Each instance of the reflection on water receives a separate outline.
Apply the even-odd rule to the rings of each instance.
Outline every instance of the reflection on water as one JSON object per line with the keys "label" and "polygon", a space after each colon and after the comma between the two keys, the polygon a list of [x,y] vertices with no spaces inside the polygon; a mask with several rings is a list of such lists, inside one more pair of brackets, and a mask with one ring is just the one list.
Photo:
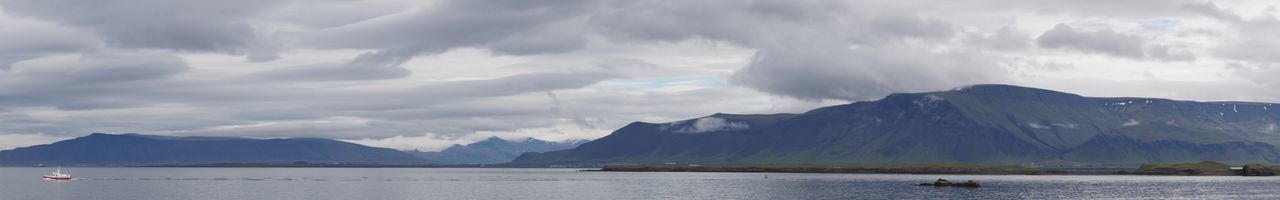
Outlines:
{"label": "reflection on water", "polygon": [[[581,172],[571,169],[440,169],[330,168],[77,168],[77,180],[57,182],[39,180],[46,169],[34,168],[0,168],[0,199],[656,199],[918,199],[941,198],[983,199],[1128,199],[1202,198],[1213,199],[1280,199],[1280,177],[1184,177],[1162,176],[1054,176],[918,175],[818,174],[701,173]],[[975,189],[921,187],[913,185],[938,179],[980,181],[984,187]]]}

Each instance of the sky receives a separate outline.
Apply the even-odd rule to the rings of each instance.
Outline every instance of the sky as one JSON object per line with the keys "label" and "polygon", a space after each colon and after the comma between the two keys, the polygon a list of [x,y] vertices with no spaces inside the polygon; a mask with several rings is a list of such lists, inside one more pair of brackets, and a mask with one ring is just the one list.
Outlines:
{"label": "sky", "polygon": [[1280,36],[1279,2],[1271,0],[1131,0],[1127,1],[985,0],[955,1],[799,0],[315,0],[0,0],[0,150],[40,144],[96,133],[134,133],[183,136],[231,136],[261,138],[321,137],[395,149],[431,151],[493,137],[553,140],[596,139],[630,122],[670,122],[721,113],[797,113],[824,106],[879,99],[891,93],[940,91],[975,84],[1013,84],[1094,96],[1154,97],[1186,100],[1280,102]]}

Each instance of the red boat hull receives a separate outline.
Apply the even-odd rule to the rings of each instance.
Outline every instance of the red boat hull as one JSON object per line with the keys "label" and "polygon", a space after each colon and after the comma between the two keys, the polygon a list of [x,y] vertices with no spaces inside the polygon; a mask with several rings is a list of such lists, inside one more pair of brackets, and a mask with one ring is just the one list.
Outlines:
{"label": "red boat hull", "polygon": [[71,180],[71,178],[69,177],[51,177],[45,176],[44,179],[51,180]]}

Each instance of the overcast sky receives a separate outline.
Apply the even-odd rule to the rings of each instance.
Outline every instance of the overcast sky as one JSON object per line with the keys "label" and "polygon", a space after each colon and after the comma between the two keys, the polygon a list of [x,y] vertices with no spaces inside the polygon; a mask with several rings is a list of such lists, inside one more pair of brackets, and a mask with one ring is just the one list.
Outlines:
{"label": "overcast sky", "polygon": [[1208,101],[1226,100],[1280,102],[1280,1],[1087,0],[843,1],[772,0],[370,0],[358,1],[336,0],[0,0],[0,149],[40,144],[96,132],[177,135],[271,137],[325,137],[390,148],[432,150],[494,136],[512,139],[531,137],[549,140],[596,139],[631,121],[666,122],[722,113],[801,112],[818,107],[879,98],[890,93],[935,91],[982,83],[1018,84],[1094,96],[1136,96]]}

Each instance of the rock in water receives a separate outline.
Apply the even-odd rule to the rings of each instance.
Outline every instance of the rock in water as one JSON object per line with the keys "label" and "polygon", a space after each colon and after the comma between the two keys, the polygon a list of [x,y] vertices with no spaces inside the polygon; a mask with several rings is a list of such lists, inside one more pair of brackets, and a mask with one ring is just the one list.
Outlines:
{"label": "rock in water", "polygon": [[975,181],[971,180],[961,183],[956,184],[952,183],[945,179],[939,179],[932,183],[921,183],[916,186],[923,186],[946,187],[955,187],[976,188],[981,187],[980,184]]}
{"label": "rock in water", "polygon": [[933,186],[938,187],[945,187],[952,186],[952,183],[944,179],[939,179],[934,182]]}

